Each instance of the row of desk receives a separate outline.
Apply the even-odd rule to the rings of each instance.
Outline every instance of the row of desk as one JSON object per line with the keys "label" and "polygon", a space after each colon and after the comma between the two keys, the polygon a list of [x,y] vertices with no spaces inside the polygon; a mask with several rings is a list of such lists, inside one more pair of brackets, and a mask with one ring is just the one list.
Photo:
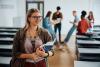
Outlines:
{"label": "row of desk", "polygon": [[[97,26],[94,28],[94,31],[93,31],[92,35],[89,36],[86,36],[86,35],[76,35],[76,43],[78,45],[78,50],[79,50],[80,56],[79,58],[80,61],[96,61],[97,62],[97,61],[100,62],[100,27],[98,27]],[[91,33],[90,34],[91,34]]]}
{"label": "row of desk", "polygon": [[3,60],[1,61],[0,62],[0,67],[9,67],[9,63],[11,59],[12,55],[12,47],[13,39],[16,33],[20,28],[6,27],[0,27],[0,60]]}

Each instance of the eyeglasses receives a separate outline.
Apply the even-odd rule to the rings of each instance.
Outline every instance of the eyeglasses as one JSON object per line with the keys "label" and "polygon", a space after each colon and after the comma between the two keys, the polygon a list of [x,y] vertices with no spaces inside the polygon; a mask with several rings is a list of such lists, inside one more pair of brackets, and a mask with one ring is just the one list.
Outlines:
{"label": "eyeglasses", "polygon": [[32,16],[32,18],[37,19],[41,19],[43,17],[41,16]]}

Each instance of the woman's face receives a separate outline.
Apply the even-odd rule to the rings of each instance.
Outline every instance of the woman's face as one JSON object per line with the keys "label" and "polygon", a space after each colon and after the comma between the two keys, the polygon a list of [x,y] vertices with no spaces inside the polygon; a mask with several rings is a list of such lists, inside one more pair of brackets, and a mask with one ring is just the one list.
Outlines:
{"label": "woman's face", "polygon": [[76,12],[73,12],[73,16],[76,16]]}
{"label": "woman's face", "polygon": [[30,18],[29,16],[29,19],[30,25],[35,26],[37,26],[41,20],[42,18],[41,14],[38,12],[36,12],[32,14]]}
{"label": "woman's face", "polygon": [[92,12],[89,12],[89,15],[92,15]]}

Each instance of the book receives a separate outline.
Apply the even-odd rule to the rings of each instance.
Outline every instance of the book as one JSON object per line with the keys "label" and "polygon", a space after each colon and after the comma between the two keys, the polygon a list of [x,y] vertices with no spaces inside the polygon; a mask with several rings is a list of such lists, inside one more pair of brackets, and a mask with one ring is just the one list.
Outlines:
{"label": "book", "polygon": [[52,40],[54,41],[50,41],[45,44],[39,47],[43,47],[46,52],[50,51],[50,49],[51,51],[54,44],[56,41],[56,39]]}

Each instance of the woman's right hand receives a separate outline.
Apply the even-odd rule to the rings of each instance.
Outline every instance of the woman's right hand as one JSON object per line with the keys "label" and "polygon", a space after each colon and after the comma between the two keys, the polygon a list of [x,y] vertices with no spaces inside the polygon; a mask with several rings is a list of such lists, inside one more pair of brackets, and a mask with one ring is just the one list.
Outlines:
{"label": "woman's right hand", "polygon": [[30,59],[35,60],[36,60],[41,57],[43,57],[41,56],[45,53],[44,49],[40,48],[37,48],[35,53],[30,54]]}
{"label": "woman's right hand", "polygon": [[40,57],[35,53],[33,53],[30,55],[30,59],[34,60],[34,61],[38,59]]}
{"label": "woman's right hand", "polygon": [[36,50],[36,54],[40,57],[42,57],[45,53],[44,49],[42,48],[37,48]]}

